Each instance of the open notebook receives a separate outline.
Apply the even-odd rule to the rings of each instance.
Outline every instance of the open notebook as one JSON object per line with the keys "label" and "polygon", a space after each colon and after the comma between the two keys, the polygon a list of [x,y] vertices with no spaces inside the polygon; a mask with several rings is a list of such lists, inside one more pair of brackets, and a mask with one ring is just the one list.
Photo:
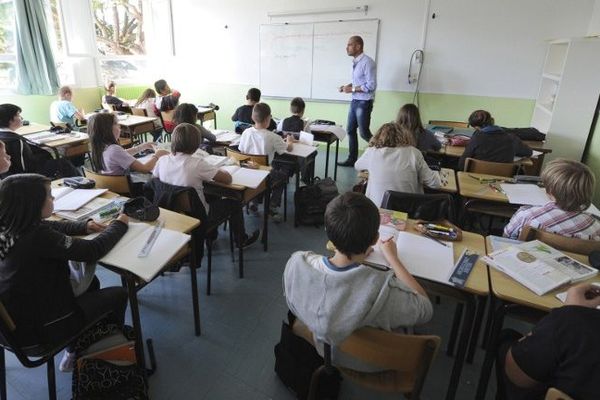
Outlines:
{"label": "open notebook", "polygon": [[536,240],[506,247],[490,254],[483,258],[488,264],[505,273],[538,295],[543,295],[567,283],[572,283],[587,279],[597,274],[597,270],[579,262],[542,242]]}
{"label": "open notebook", "polygon": [[105,189],[75,189],[68,187],[52,188],[52,194],[55,198],[54,203],[54,211],[73,211],[78,209],[95,198],[108,191]]}
{"label": "open notebook", "polygon": [[229,173],[232,177],[232,184],[237,185],[248,187],[254,189],[258,187],[269,174],[270,170],[253,169],[236,166],[224,166],[220,168]]}
{"label": "open notebook", "polygon": [[[450,242],[439,243],[421,235],[407,232],[399,231],[384,226],[380,226],[380,237],[384,240],[391,236],[395,237],[398,256],[401,262],[412,275],[426,279],[450,285],[449,279],[454,269],[455,264],[454,259],[453,244]],[[373,249],[373,252],[365,259],[365,263],[378,265],[389,266],[377,244]]]}
{"label": "open notebook", "polygon": [[[151,249],[147,257],[138,257],[138,255],[146,243],[154,228],[154,225],[143,223],[130,223],[128,231],[112,250],[98,261],[103,263],[129,271],[148,282],[154,278],[174,255],[190,240],[190,235],[163,228]],[[95,237],[96,234],[87,236],[87,238]]]}

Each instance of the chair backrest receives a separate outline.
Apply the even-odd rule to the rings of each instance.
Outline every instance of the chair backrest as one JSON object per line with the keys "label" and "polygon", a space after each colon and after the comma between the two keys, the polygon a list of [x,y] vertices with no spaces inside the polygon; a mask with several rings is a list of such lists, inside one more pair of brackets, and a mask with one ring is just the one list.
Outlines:
{"label": "chair backrest", "polygon": [[106,103],[102,103],[102,108],[111,112],[114,112],[115,110],[113,105],[111,104]]}
{"label": "chair backrest", "polygon": [[140,116],[147,116],[147,112],[145,108],[141,108],[133,107],[131,109],[133,115]]}
{"label": "chair backrest", "polygon": [[459,128],[468,128],[468,123],[466,122],[458,121],[438,120],[429,120],[429,124],[433,125],[450,127]]}
{"label": "chair backrest", "polygon": [[396,333],[368,327],[364,327],[356,331],[339,346],[340,350],[353,357],[383,370],[393,372],[392,383],[377,380],[376,376],[369,377],[369,374],[354,374],[355,371],[344,368],[340,368],[343,373],[354,381],[374,389],[389,390],[390,386],[399,392],[411,394],[411,398],[419,398],[426,376],[438,349],[441,341],[440,337],[429,335],[409,335]]}
{"label": "chair backrest", "polygon": [[479,160],[472,158],[467,158],[465,162],[464,171],[468,172],[486,174],[507,177],[512,177],[517,174],[518,169],[520,165],[513,163],[502,163]]}
{"label": "chair backrest", "polygon": [[386,191],[383,198],[381,208],[397,211],[406,212],[411,219],[435,220],[446,219],[455,223],[455,214],[452,196],[448,194],[418,194],[393,191]]}
{"label": "chair backrest", "polygon": [[252,161],[257,164],[263,166],[268,166],[269,164],[268,155],[256,155],[243,153],[236,150],[230,147],[226,147],[226,156],[234,159],[238,161]]}
{"label": "chair backrest", "polygon": [[519,236],[519,240],[529,241],[538,240],[551,246],[560,251],[566,251],[579,254],[588,255],[594,251],[600,251],[600,241],[580,239],[563,236],[559,234],[549,232],[529,226],[525,226],[522,230]]}
{"label": "chair backrest", "polygon": [[563,392],[555,388],[549,388],[546,394],[545,399],[546,400],[574,400],[569,396]]}
{"label": "chair backrest", "polygon": [[94,180],[96,184],[96,188],[107,189],[118,194],[127,195],[131,193],[129,176],[123,175],[108,175],[100,173],[94,172],[84,167],[84,175],[88,178]]}

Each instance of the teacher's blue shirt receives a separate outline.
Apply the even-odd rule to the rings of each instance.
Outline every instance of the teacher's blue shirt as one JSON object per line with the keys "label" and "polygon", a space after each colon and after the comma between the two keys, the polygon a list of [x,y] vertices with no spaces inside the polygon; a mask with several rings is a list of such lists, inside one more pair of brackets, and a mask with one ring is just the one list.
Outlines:
{"label": "teacher's blue shirt", "polygon": [[352,100],[370,100],[374,99],[374,94],[376,87],[376,65],[373,59],[363,53],[353,59],[353,63],[352,86],[360,86],[363,92],[357,92],[352,94]]}

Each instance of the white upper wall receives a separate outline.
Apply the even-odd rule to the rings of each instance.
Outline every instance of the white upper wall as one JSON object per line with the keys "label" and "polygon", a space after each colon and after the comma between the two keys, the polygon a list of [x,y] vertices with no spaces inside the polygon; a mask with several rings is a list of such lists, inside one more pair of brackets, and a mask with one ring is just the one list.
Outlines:
{"label": "white upper wall", "polygon": [[588,31],[588,35],[600,35],[600,0],[596,0],[595,3],[591,19],[589,25]]}
{"label": "white upper wall", "polygon": [[[377,18],[381,20],[377,56],[379,90],[414,91],[414,86],[407,83],[409,59],[414,50],[422,47],[426,35],[425,60],[420,89],[425,92],[528,98],[536,98],[548,38],[585,36],[592,27],[600,24],[600,0],[320,0],[255,0],[251,2],[243,0],[171,0],[175,56],[164,55],[167,51],[148,51],[158,56],[147,63],[155,70],[151,75],[165,77],[175,87],[181,88],[223,83],[228,84],[259,85],[259,24],[369,18]],[[368,14],[360,13],[326,14],[269,19],[267,12],[332,9],[365,4],[369,6]],[[80,86],[90,86],[96,75],[94,67],[87,67],[77,82]],[[66,24],[76,29],[90,17],[77,8],[78,18],[65,18]],[[151,36],[168,37],[169,23],[155,25]],[[70,0],[62,0],[63,8],[72,7]],[[143,0],[162,3],[166,0]]]}

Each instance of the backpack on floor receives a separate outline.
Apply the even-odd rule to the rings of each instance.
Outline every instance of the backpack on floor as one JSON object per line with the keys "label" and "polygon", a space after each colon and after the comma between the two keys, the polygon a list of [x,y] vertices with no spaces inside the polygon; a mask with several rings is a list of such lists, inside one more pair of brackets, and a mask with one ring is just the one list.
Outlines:
{"label": "backpack on floor", "polygon": [[82,335],[74,345],[77,358],[72,376],[72,392],[73,400],[99,400],[103,399],[126,400],[148,400],[147,381],[145,374],[136,362],[134,345],[135,337],[133,328],[127,326],[121,331],[117,325],[101,321]]}
{"label": "backpack on floor", "polygon": [[[288,311],[288,323],[282,322],[280,342],[274,347],[275,359],[275,372],[283,383],[296,394],[297,398],[301,400],[311,400],[315,399],[322,400],[334,400],[338,398],[339,391],[342,378],[338,370],[333,368],[331,373],[323,373],[322,368],[325,360],[319,355],[314,347],[304,339],[293,333],[292,328],[293,323],[296,318],[292,313]],[[309,394],[311,387],[311,383],[316,386],[313,389],[313,399],[309,399]]]}
{"label": "backpack on floor", "polygon": [[294,193],[295,213],[295,226],[302,225],[310,225],[319,226],[324,223],[324,214],[328,203],[339,194],[338,189],[334,180],[330,178],[319,179],[319,177],[315,177],[312,185],[302,186]]}

